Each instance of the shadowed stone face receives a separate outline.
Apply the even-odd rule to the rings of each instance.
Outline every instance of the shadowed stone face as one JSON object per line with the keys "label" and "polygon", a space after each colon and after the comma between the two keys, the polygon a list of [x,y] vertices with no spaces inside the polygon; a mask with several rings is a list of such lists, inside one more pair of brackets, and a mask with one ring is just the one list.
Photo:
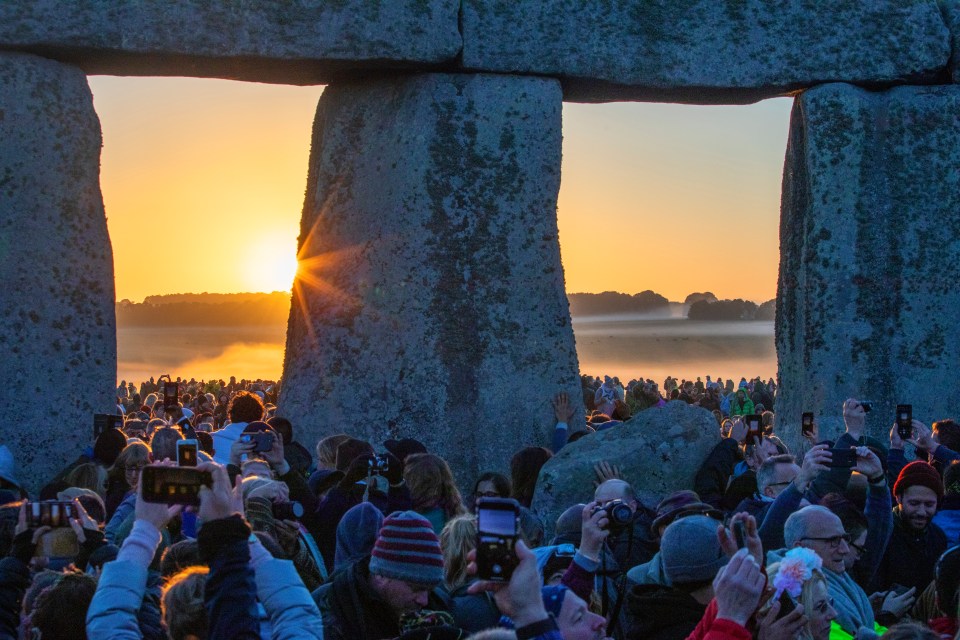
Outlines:
{"label": "shadowed stone face", "polygon": [[21,481],[34,492],[90,443],[93,412],[115,412],[116,349],[113,262],[99,186],[100,129],[85,76],[78,69],[32,56],[0,53],[0,283],[0,405],[5,409],[1,443],[12,447]]}
{"label": "shadowed stone face", "polygon": [[785,167],[781,224],[781,255],[776,338],[782,385],[777,400],[778,425],[788,428],[791,449],[799,443],[799,417],[804,410],[827,413],[820,421],[820,438],[833,438],[844,429],[839,409],[847,397],[873,400],[873,411],[867,415],[867,433],[886,441],[897,403],[913,403],[914,416],[926,422],[954,413],[954,399],[943,383],[953,379],[960,354],[960,340],[955,329],[960,319],[956,282],[960,281],[960,262],[956,259],[960,225],[960,86],[900,87],[879,94],[836,83],[805,92],[795,104]]}
{"label": "shadowed stone face", "polygon": [[578,370],[557,239],[556,200],[559,188],[561,95],[558,81],[486,75],[455,76],[435,74],[338,85],[325,90],[316,117],[300,242],[300,273],[294,288],[279,410],[312,439],[342,431],[379,442],[393,435],[413,436],[447,459],[465,483],[481,468],[505,469],[511,454],[525,444],[545,442],[554,422],[548,398],[561,388],[579,398]]}
{"label": "shadowed stone face", "polygon": [[[594,498],[594,465],[604,460],[620,468],[624,479],[631,484],[641,502],[652,508],[668,494],[681,489],[692,489],[697,471],[710,452],[720,441],[719,427],[713,415],[707,410],[674,400],[664,407],[644,410],[625,423],[584,437],[566,446],[545,464],[540,473],[532,507],[546,524],[548,540],[559,516],[568,506],[579,502],[588,503]],[[616,496],[607,494],[603,499]]]}

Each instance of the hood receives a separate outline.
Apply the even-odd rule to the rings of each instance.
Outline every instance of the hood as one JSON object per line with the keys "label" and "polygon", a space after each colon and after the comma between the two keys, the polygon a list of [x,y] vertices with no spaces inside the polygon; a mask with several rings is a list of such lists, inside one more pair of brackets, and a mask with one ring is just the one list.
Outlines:
{"label": "hood", "polygon": [[382,512],[368,502],[361,502],[350,509],[345,513],[337,528],[335,558],[334,564],[335,570],[369,555],[372,550],[384,518]]}

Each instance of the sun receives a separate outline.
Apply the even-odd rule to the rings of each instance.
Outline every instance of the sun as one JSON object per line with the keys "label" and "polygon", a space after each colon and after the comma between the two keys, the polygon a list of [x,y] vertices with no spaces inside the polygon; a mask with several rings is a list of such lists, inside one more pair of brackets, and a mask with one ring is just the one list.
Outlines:
{"label": "sun", "polygon": [[296,254],[296,238],[269,234],[258,240],[257,245],[256,257],[245,261],[245,275],[244,279],[247,292],[257,292],[290,291],[298,268],[298,262]]}

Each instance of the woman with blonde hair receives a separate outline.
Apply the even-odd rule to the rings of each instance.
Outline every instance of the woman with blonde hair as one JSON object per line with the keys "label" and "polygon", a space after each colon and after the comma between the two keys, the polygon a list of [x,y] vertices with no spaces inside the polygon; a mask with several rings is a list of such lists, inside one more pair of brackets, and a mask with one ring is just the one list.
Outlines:
{"label": "woman with blonde hair", "polygon": [[793,636],[794,640],[829,640],[832,622],[838,614],[833,606],[833,599],[829,596],[827,582],[822,570],[822,561],[816,553],[809,549],[798,547],[788,551],[781,561],[768,567],[768,576],[775,592],[757,614],[761,627],[772,625],[780,616],[790,614],[783,611],[784,601],[791,601],[802,606],[806,623],[799,627]]}
{"label": "woman with blonde hair", "polygon": [[448,520],[464,514],[466,510],[452,473],[446,461],[433,454],[423,453],[409,455],[404,462],[404,480],[410,492],[414,510],[428,519],[434,528],[435,533],[440,534]]}
{"label": "woman with blonde hair", "polygon": [[121,451],[107,475],[107,484],[105,501],[106,515],[109,522],[120,504],[135,494],[141,470],[152,461],[152,454],[150,446],[140,441],[130,443]]}
{"label": "woman with blonde hair", "polygon": [[467,553],[476,548],[477,526],[476,517],[469,515],[462,515],[449,520],[443,529],[439,537],[444,561],[444,586],[451,593],[467,584],[471,581],[467,571]]}
{"label": "woman with blonde hair", "polygon": [[74,487],[88,489],[96,493],[103,499],[106,493],[107,470],[100,465],[93,463],[85,463],[77,466],[68,473],[64,480],[70,487]]}

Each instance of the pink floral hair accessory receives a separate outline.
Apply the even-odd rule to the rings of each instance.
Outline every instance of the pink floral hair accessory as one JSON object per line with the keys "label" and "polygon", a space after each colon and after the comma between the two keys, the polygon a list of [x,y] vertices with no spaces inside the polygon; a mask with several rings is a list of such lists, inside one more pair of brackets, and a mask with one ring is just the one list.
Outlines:
{"label": "pink floral hair accessory", "polygon": [[778,599],[785,590],[792,598],[799,598],[804,583],[811,578],[814,570],[820,570],[822,566],[822,559],[813,551],[807,548],[797,547],[787,552],[779,565],[778,571],[772,582],[776,590],[774,597]]}

